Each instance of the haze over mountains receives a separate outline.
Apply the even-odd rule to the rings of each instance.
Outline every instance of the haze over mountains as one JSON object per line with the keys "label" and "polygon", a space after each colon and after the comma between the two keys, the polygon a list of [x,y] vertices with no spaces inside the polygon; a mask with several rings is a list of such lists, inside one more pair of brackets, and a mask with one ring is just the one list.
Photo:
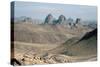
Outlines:
{"label": "haze over mountains", "polygon": [[67,25],[65,24],[72,26],[77,26],[75,25],[79,24],[90,27],[95,29],[97,26],[97,21],[93,20],[95,21],[91,20],[82,20],[81,18],[77,18],[75,19],[68,17],[70,18],[67,18],[63,15],[59,15],[59,17],[57,19],[53,17],[53,15],[52,14],[48,14],[45,18],[44,20],[38,19],[34,19],[30,17],[23,16],[15,18],[14,19],[12,18],[13,19],[15,23],[21,23],[19,22],[23,23],[21,22],[26,22],[34,24],[47,24],[45,23],[50,24],[63,24]]}

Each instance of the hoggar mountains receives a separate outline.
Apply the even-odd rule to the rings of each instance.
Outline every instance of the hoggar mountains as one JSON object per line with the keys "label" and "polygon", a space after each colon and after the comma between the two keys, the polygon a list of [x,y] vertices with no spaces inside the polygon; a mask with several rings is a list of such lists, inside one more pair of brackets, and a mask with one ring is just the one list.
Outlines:
{"label": "hoggar mountains", "polygon": [[[63,63],[79,62],[88,61],[96,61],[97,59],[97,22],[95,21],[90,22],[88,21],[82,21],[82,19],[80,18],[76,18],[75,20],[71,18],[67,18],[63,15],[59,15],[57,19],[54,18],[52,14],[48,14],[45,18],[45,20],[44,21],[36,19],[31,19],[33,18],[23,16],[15,19],[12,19],[11,26],[12,39],[11,44],[11,64],[14,65],[25,65],[42,64],[46,64]],[[87,22],[89,24],[84,24]]]}

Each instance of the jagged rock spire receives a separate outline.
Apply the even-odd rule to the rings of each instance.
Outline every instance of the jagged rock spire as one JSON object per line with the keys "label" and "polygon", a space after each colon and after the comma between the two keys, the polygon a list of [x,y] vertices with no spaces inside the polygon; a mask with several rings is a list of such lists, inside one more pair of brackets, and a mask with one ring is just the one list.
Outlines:
{"label": "jagged rock spire", "polygon": [[53,22],[53,18],[52,14],[48,14],[45,19],[45,20],[44,24],[48,23],[46,24],[51,23]]}
{"label": "jagged rock spire", "polygon": [[81,22],[79,21],[82,19],[78,18],[77,18],[75,23],[77,24]]}
{"label": "jagged rock spire", "polygon": [[58,19],[58,22],[56,22],[60,24],[65,22],[66,21],[66,17],[64,15],[60,15]]}

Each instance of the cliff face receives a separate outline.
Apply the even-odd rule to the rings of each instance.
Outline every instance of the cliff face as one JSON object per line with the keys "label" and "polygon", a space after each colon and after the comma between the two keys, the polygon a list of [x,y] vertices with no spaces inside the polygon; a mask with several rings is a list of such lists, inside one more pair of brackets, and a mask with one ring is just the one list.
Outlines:
{"label": "cliff face", "polygon": [[59,21],[56,23],[61,24],[63,23],[66,22],[66,17],[64,15],[60,15],[57,21]]}
{"label": "cliff face", "polygon": [[48,14],[45,19],[44,24],[52,24],[53,22],[53,18],[52,14]]}

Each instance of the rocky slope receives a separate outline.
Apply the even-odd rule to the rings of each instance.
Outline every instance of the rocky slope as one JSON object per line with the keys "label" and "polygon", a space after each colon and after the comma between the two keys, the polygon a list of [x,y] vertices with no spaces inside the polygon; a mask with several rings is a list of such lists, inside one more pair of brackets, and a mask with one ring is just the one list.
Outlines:
{"label": "rocky slope", "polygon": [[[14,58],[22,65],[39,64],[45,64],[60,63],[64,63],[82,61],[97,60],[96,56],[97,54],[97,35],[97,31],[96,29],[92,31],[91,31],[92,29],[80,25],[75,28],[70,28],[66,25],[60,24],[55,25],[49,24],[39,24],[23,23],[15,23],[13,28],[13,25],[11,30],[14,34],[14,40],[12,45],[14,45],[14,47],[12,48],[14,52],[12,54],[14,53]],[[16,62],[15,65],[17,65]]]}
{"label": "rocky slope", "polygon": [[76,37],[75,39],[75,37],[70,39],[64,43],[62,44],[64,45],[61,45],[55,48],[50,51],[52,53],[61,54],[65,54],[71,56],[82,56],[95,55],[97,54],[97,29],[95,29],[92,31],[87,33],[81,38]]}
{"label": "rocky slope", "polygon": [[82,34],[87,33],[85,32],[92,30],[84,27],[80,27],[72,29],[71,30],[68,26],[59,24],[57,25],[45,24],[47,25],[43,24],[38,24],[24,23],[15,23],[14,26],[15,27],[11,29],[14,30],[14,40],[17,41],[25,42],[32,43],[53,43],[60,44],[66,41],[70,38],[82,35]]}

